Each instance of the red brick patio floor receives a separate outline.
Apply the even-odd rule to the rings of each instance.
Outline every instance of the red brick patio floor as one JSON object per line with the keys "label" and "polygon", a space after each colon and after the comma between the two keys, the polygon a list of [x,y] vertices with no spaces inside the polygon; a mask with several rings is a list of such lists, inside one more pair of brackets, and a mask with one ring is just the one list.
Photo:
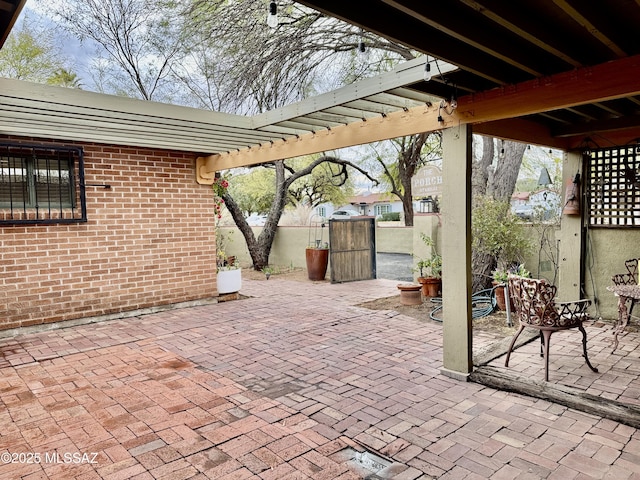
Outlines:
{"label": "red brick patio floor", "polygon": [[[275,278],[268,281],[245,281],[243,291],[247,299],[0,339],[0,478],[5,479],[155,479],[354,479],[363,477],[405,479],[531,479],[640,478],[640,436],[634,428],[542,400],[442,377],[442,325],[384,311],[373,311],[354,306],[364,301],[397,294],[396,282],[381,280],[340,284],[292,282]],[[621,353],[612,356],[604,347],[605,333],[593,333],[593,361],[603,373],[593,374],[566,350],[574,347],[554,338],[550,381],[573,381],[576,371],[585,390],[621,397],[617,389],[626,380],[626,396],[637,399],[633,381],[619,371],[622,361],[632,373],[640,363],[630,338],[621,339]],[[526,347],[513,353],[511,366],[527,375],[541,375],[541,360],[527,354]],[[346,449],[375,452],[391,464],[374,475],[372,466],[357,466]],[[525,357],[535,364],[534,371],[525,369]]]}

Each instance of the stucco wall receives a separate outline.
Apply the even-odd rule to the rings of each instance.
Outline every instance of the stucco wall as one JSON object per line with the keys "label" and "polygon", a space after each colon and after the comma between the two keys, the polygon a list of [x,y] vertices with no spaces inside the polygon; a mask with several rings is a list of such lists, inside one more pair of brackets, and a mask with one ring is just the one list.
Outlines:
{"label": "stucco wall", "polygon": [[[86,197],[88,222],[68,225],[46,225],[0,226],[0,329],[12,328],[110,314],[210,297],[216,295],[215,272],[215,234],[212,223],[213,207],[210,187],[197,184],[195,180],[195,160],[193,154],[147,149],[76,143],[84,149],[86,183],[110,184],[112,188],[87,187]],[[22,140],[31,144],[41,142]]]}
{"label": "stucco wall", "polygon": [[[306,268],[305,248],[315,237],[313,230],[310,234],[308,226],[279,226],[276,235],[272,248],[269,260],[271,265],[282,267]],[[376,244],[378,252],[389,253],[411,253],[413,242],[413,227],[380,227],[376,226]],[[226,255],[235,255],[244,267],[251,265],[251,259],[243,236],[235,226],[219,227],[225,238],[231,233],[230,240],[225,248]],[[329,241],[328,227],[323,227],[318,236],[323,243]],[[253,233],[258,236],[262,227],[252,227]]]}
{"label": "stucco wall", "polygon": [[397,226],[382,226],[385,222],[377,222],[376,235],[376,241],[377,251],[383,253],[412,253],[413,237],[413,227]]}
{"label": "stucco wall", "polygon": [[597,300],[598,312],[605,319],[617,319],[617,298],[605,288],[612,284],[611,277],[617,273],[627,273],[623,263],[628,259],[640,257],[640,229],[617,229],[596,228],[588,230],[587,253],[585,272],[585,288],[589,298]]}
{"label": "stucco wall", "polygon": [[[416,214],[414,217],[414,233],[412,237],[412,249],[406,253],[412,253],[414,256],[413,266],[415,267],[419,259],[423,258],[427,258],[431,256],[431,247],[428,247],[421,238],[421,232],[435,240],[434,241],[437,252],[442,253],[442,236],[441,219],[439,214]],[[414,281],[419,275],[419,271],[414,271]]]}

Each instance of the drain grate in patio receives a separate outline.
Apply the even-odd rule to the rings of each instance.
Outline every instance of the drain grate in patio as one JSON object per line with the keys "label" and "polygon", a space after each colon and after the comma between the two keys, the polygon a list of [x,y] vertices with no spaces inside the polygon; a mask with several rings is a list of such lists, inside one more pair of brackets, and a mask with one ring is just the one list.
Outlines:
{"label": "drain grate in patio", "polygon": [[355,472],[363,478],[367,480],[393,478],[387,470],[395,463],[369,451],[358,451],[350,447],[342,450],[336,454],[337,459],[347,465],[351,470]]}

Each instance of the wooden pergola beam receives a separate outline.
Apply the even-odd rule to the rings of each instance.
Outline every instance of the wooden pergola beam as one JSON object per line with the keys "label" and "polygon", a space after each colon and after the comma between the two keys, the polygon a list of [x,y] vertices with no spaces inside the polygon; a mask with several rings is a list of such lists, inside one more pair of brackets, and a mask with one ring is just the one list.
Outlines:
{"label": "wooden pergola beam", "polygon": [[556,110],[591,103],[616,99],[640,94],[640,54],[594,66],[577,69],[551,76],[545,77],[462,97],[458,100],[458,114],[464,118],[464,122],[475,123],[506,119]]}
{"label": "wooden pergola beam", "polygon": [[[427,105],[392,113],[388,115],[303,135],[293,139],[278,141],[232,152],[197,158],[197,178],[199,183],[211,184],[216,171],[262,163],[414,134],[437,130],[463,124],[480,124],[510,119],[600,101],[610,100],[640,94],[640,55],[639,55],[559,74],[466,96],[459,98],[457,109],[451,113],[449,107],[442,109],[437,105]],[[503,136],[510,139],[508,130],[503,122],[502,126]],[[543,132],[537,131],[538,143],[543,141]],[[514,122],[513,127],[522,129],[522,122]],[[548,144],[558,145],[550,135]],[[487,132],[492,129],[481,126],[478,130]],[[522,132],[514,138],[524,139]],[[438,121],[439,116],[443,118],[443,122]]]}
{"label": "wooden pergola beam", "polygon": [[[279,140],[258,146],[222,154],[217,154],[205,157],[198,157],[196,161],[197,181],[203,184],[211,184],[216,171],[258,164],[326,151],[424,132],[437,130],[454,125],[458,121],[455,115],[447,115],[436,105],[426,105],[384,115],[329,129],[302,135],[297,138]],[[443,122],[437,120],[441,113]]]}

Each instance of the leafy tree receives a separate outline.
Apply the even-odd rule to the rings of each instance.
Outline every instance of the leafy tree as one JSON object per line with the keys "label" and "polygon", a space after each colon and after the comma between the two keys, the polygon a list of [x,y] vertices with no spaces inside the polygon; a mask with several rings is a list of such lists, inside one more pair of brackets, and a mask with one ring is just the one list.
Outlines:
{"label": "leafy tree", "polygon": [[[203,40],[211,47],[198,52],[203,56],[195,63],[203,68],[201,78],[213,73],[221,84],[234,86],[224,92],[207,88],[190,87],[198,96],[200,103],[204,105],[222,104],[231,107],[230,111],[259,112],[286,104],[326,89],[331,89],[392,68],[400,61],[414,58],[416,53],[401,45],[364,31],[357,27],[323,15],[291,1],[278,2],[281,22],[274,31],[265,26],[266,4],[249,0],[230,2],[219,0],[195,0],[190,13],[200,27],[194,30],[211,33],[211,37]],[[424,162],[428,148],[437,134],[425,134],[395,140],[396,149],[392,159],[381,155],[377,157],[383,175],[392,192],[403,202],[407,225],[413,225],[413,208],[411,188],[411,177]],[[228,61],[234,68],[221,69],[211,57],[212,52]],[[313,179],[305,182],[304,191],[318,190],[318,183]],[[302,195],[298,182],[293,185],[291,195],[295,198]],[[189,82],[188,76],[183,74],[181,78]],[[366,55],[359,54],[362,45]],[[306,199],[314,203],[308,194]]]}
{"label": "leafy tree", "polygon": [[[414,58],[414,52],[403,46],[303,6],[291,0],[278,1],[280,24],[273,30],[265,24],[268,2],[249,0],[192,0],[188,15],[197,39],[207,47],[194,50],[207,57],[195,63],[204,70],[199,78],[215,73],[217,85],[228,87],[223,91],[212,89],[199,89],[202,103],[219,103],[231,112],[257,113],[282,106],[321,91],[330,90],[366,76],[390,69],[402,59]],[[357,54],[361,41],[365,46],[367,56],[362,58]],[[201,97],[209,94],[217,97],[208,101]]]}
{"label": "leafy tree", "polygon": [[396,158],[395,162],[388,162],[385,155],[376,154],[376,159],[381,169],[384,180],[388,188],[388,192],[396,196],[402,201],[405,225],[412,226],[414,213],[413,206],[413,195],[411,181],[417,170],[428,162],[440,158],[442,154],[441,145],[441,132],[431,132],[393,139],[387,142],[395,149]]}
{"label": "leafy tree", "polygon": [[524,225],[515,215],[511,213],[510,202],[500,201],[488,196],[476,198],[476,205],[473,211],[474,219],[472,225],[472,246],[475,250],[492,256],[497,264],[505,270],[514,264],[518,264],[524,262],[524,257],[531,247],[530,240]]}
{"label": "leafy tree", "polygon": [[[489,137],[474,137],[474,153],[479,153],[474,159],[472,167],[472,199],[474,206],[472,217],[472,236],[473,247],[472,252],[473,290],[478,291],[488,287],[491,281],[491,272],[496,268],[497,262],[501,254],[492,248],[485,248],[486,240],[477,238],[479,234],[485,230],[484,236],[491,234],[497,235],[501,232],[520,221],[515,217],[510,215],[510,202],[516,183],[526,145],[521,143],[499,140]],[[495,223],[485,221],[483,215],[488,215]],[[508,221],[508,226],[504,226],[499,220]],[[497,203],[487,202],[486,197],[492,200]],[[494,155],[497,149],[498,155]],[[482,149],[478,148],[481,143]]]}
{"label": "leafy tree", "polygon": [[234,174],[231,180],[229,190],[229,194],[235,201],[239,210],[246,216],[253,214],[267,214],[271,206],[274,202],[274,191],[275,173],[273,169],[255,168],[241,174]]}
{"label": "leafy tree", "polygon": [[47,82],[48,84],[60,86],[70,88],[81,88],[80,78],[74,73],[68,70],[63,68],[59,68],[48,78]]}
{"label": "leafy tree", "polygon": [[[298,179],[291,184],[288,191],[289,201],[293,206],[303,205],[314,207],[327,202],[337,205],[344,203],[346,199],[354,193],[353,184],[350,177],[345,180],[342,175],[341,165],[337,165],[330,162],[326,162],[317,166],[311,173]],[[285,165],[291,163],[296,170],[304,167],[313,161],[313,156],[290,160]],[[289,169],[290,173],[294,173],[294,169]]]}
{"label": "leafy tree", "polygon": [[186,47],[177,3],[167,0],[75,0],[64,2],[55,2],[50,5],[51,12],[65,25],[68,30],[82,41],[90,39],[101,47],[96,67],[100,69],[101,80],[99,85],[106,86],[117,93],[133,95],[148,100],[161,98],[166,100],[170,95],[173,87],[169,75],[172,63],[178,61],[184,53]]}
{"label": "leafy tree", "polygon": [[54,34],[45,28],[32,24],[29,17],[25,16],[20,27],[13,29],[0,52],[0,76],[42,83],[47,83],[56,76],[56,72],[63,70],[65,67],[60,47],[56,44]]}
{"label": "leafy tree", "polygon": [[236,200],[227,192],[223,198],[228,209],[235,222],[245,239],[255,270],[261,270],[268,265],[269,254],[274,240],[278,223],[282,215],[288,196],[290,186],[299,179],[309,175],[322,164],[329,163],[339,168],[334,177],[336,184],[340,182],[345,183],[349,180],[349,168],[355,169],[375,182],[366,172],[356,165],[350,162],[336,157],[321,156],[297,171],[283,161],[274,162],[275,180],[275,187],[274,197],[261,233],[256,237],[244,217],[244,213]]}

